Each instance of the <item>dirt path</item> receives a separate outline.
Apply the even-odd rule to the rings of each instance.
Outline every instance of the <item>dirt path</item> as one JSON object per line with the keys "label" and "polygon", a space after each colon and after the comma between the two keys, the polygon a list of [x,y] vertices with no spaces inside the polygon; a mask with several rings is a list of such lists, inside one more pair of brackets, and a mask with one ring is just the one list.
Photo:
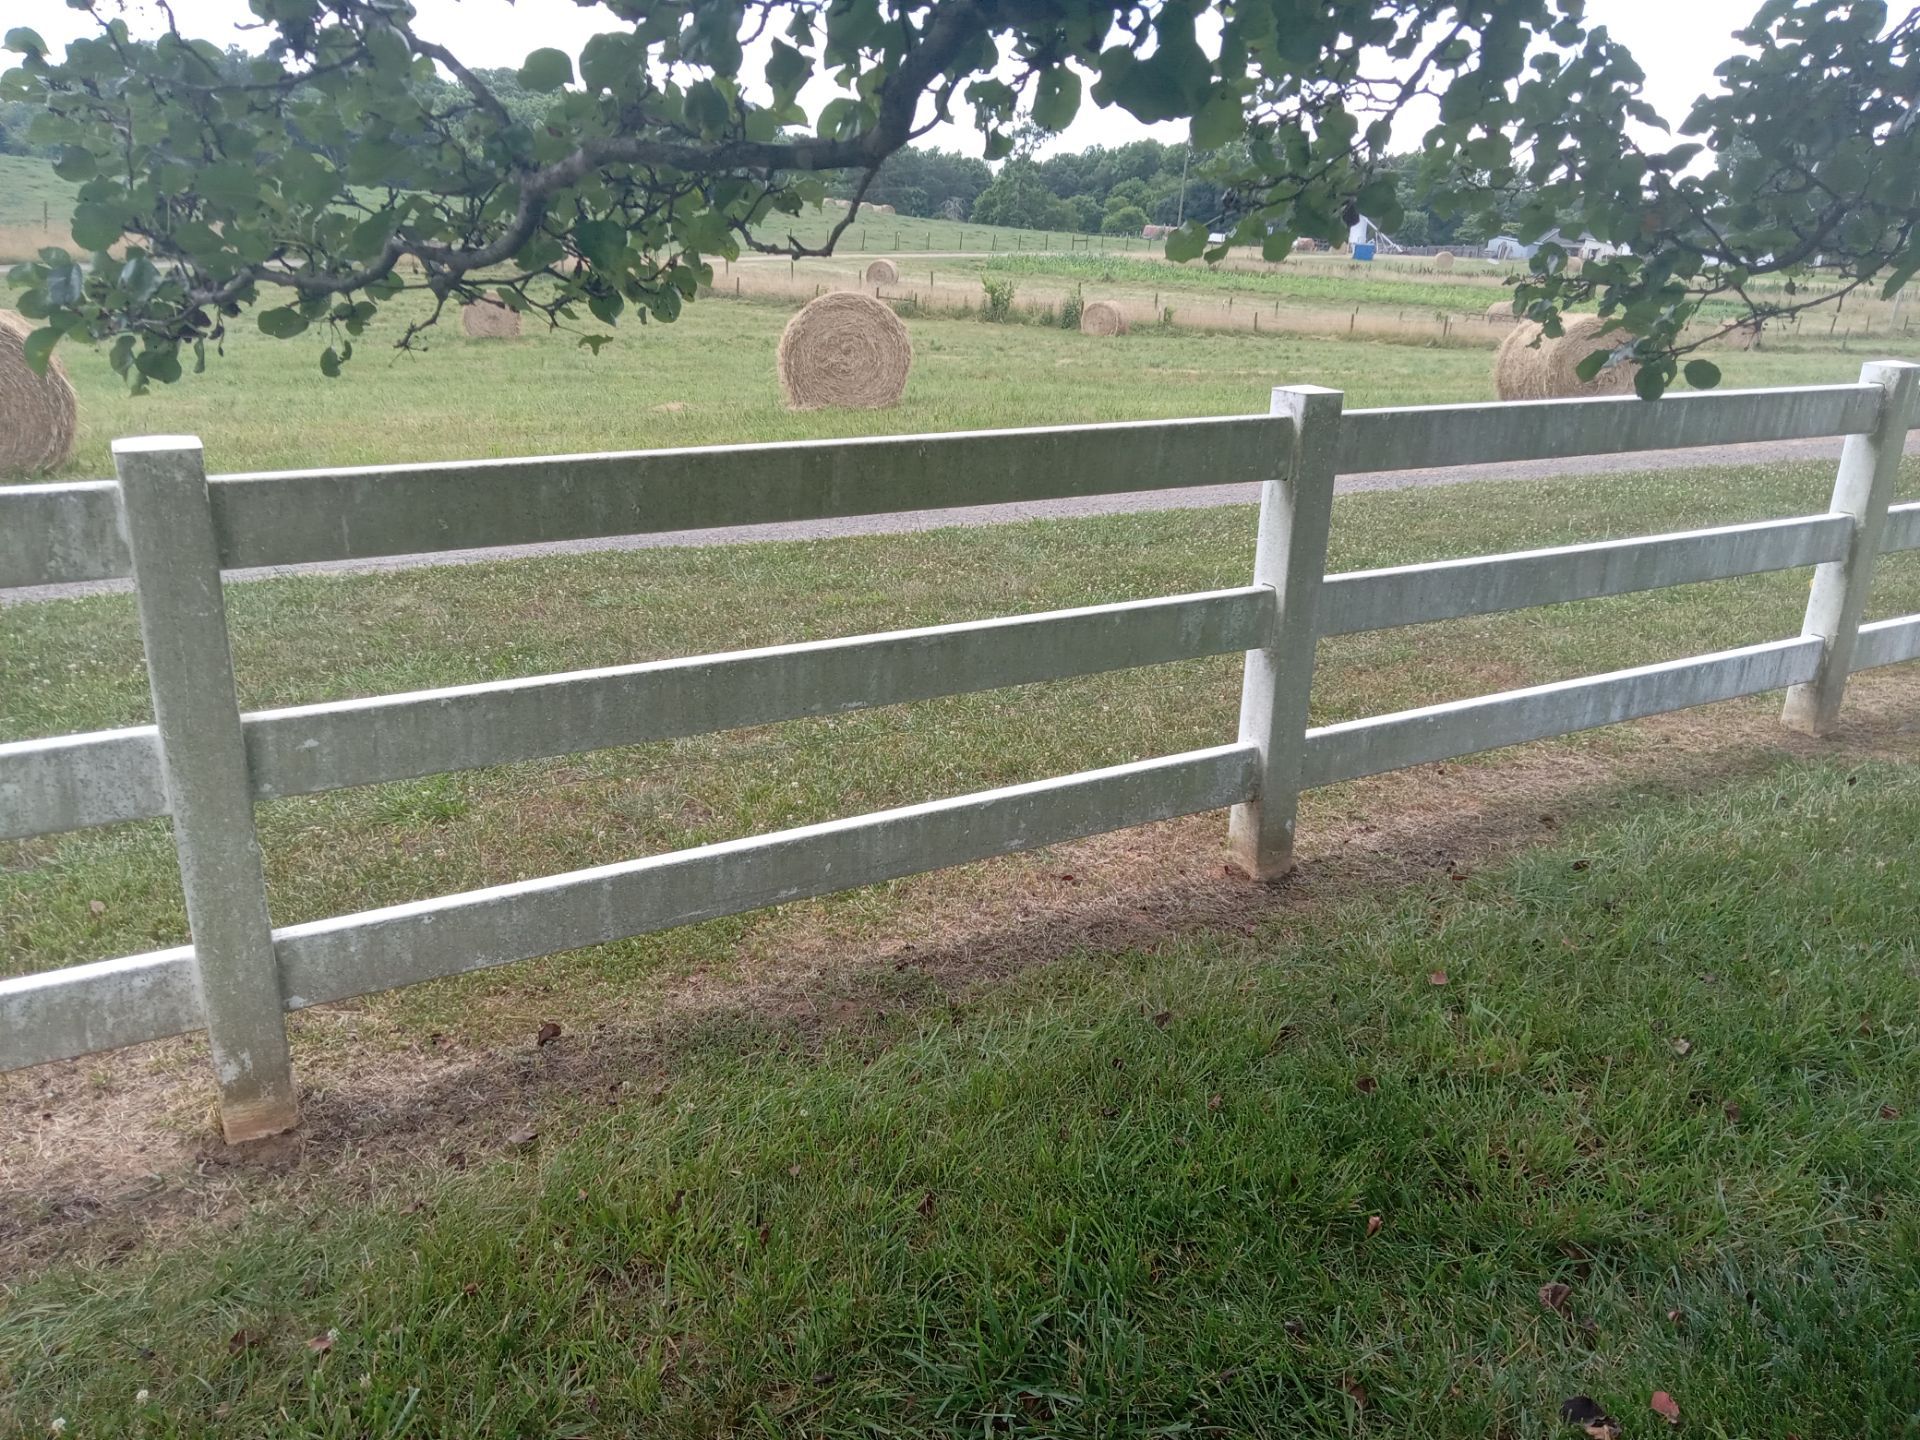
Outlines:
{"label": "dirt path", "polygon": [[[1003,524],[1034,520],[1255,504],[1257,485],[1223,485],[961,508],[579,540],[228,571],[229,583],[287,576],[377,572],[563,554],[831,538]],[[1842,440],[1829,438],[1600,455],[1569,459],[1348,474],[1337,480],[1337,495],[1496,480],[1532,480],[1837,458]],[[0,606],[131,590],[130,580],[0,589]],[[1908,436],[1907,454],[1920,456],[1920,429]]]}

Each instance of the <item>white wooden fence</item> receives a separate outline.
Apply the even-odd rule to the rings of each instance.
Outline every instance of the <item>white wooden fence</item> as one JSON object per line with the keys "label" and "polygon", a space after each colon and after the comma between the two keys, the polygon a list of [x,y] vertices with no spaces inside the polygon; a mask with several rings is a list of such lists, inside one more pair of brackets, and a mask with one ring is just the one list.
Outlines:
{"label": "white wooden fence", "polygon": [[[147,651],[155,724],[0,745],[0,839],[165,815],[172,818],[193,944],[0,981],[0,1070],[207,1029],[231,1139],[284,1130],[297,1119],[285,1011],[1229,805],[1233,856],[1249,874],[1269,878],[1289,867],[1297,796],[1305,788],[1787,686],[1786,723],[1817,733],[1832,724],[1850,672],[1920,657],[1920,616],[1860,623],[1877,554],[1920,548],[1920,503],[1890,507],[1920,366],[1869,364],[1857,384],[1682,396],[1345,411],[1336,391],[1279,389],[1269,416],[206,478],[197,440],[152,437],[116,444],[117,481],[0,488],[0,588],[133,576]],[[1234,482],[1264,483],[1252,583],[1223,591],[243,714],[235,701],[220,572],[245,567]],[[252,807],[268,799],[1236,651],[1247,653],[1240,736],[1214,748],[276,929],[269,918]],[[1830,435],[1848,436],[1828,513],[1682,533],[1328,576],[1323,575],[1336,474]],[[1811,565],[1817,568],[1803,635],[1740,649],[1316,728],[1306,722],[1317,638]]]}

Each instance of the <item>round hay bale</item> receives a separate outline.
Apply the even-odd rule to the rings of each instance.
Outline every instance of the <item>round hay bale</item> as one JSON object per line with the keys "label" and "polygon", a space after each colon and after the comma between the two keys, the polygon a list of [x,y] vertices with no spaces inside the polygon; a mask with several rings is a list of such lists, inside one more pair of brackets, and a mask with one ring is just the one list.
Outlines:
{"label": "round hay bale", "polygon": [[1317,241],[1309,237],[1302,237],[1295,242],[1293,249],[1295,253],[1311,254],[1320,248]]}
{"label": "round hay bale", "polygon": [[1128,324],[1124,313],[1118,305],[1110,301],[1098,300],[1085,304],[1082,313],[1080,327],[1082,333],[1102,337],[1124,336],[1128,331]]}
{"label": "round hay bale", "polygon": [[898,283],[899,273],[897,266],[890,260],[882,258],[874,260],[866,267],[865,278],[868,284],[890,285]]}
{"label": "round hay bale", "polygon": [[498,301],[484,299],[462,307],[461,316],[463,330],[466,336],[477,339],[518,337],[521,333],[521,315]]}
{"label": "round hay bale", "polygon": [[27,364],[23,343],[36,327],[31,322],[11,312],[0,312],[0,476],[46,473],[70,459],[77,429],[77,397],[57,357],[50,362],[46,376],[37,375]]}
{"label": "round hay bale", "polygon": [[1564,273],[1569,276],[1577,276],[1581,274],[1584,268],[1584,260],[1578,256],[1572,256],[1567,259],[1564,269]]}
{"label": "round hay bale", "polygon": [[1516,324],[1497,350],[1493,369],[1496,387],[1500,400],[1556,399],[1631,393],[1637,365],[1617,364],[1605,368],[1590,382],[1581,381],[1576,368],[1593,350],[1611,345],[1613,338],[1599,336],[1604,321],[1597,315],[1564,316],[1562,337],[1542,340],[1537,349],[1532,344],[1543,328],[1535,322]]}
{"label": "round hay bale", "polygon": [[1442,249],[1433,258],[1434,267],[1438,270],[1444,272],[1453,270],[1456,258],[1453,252]]}
{"label": "round hay bale", "polygon": [[808,303],[788,322],[777,348],[777,372],[789,408],[884,408],[896,404],[902,396],[913,356],[907,329],[889,305],[861,293],[846,291],[828,293]]}

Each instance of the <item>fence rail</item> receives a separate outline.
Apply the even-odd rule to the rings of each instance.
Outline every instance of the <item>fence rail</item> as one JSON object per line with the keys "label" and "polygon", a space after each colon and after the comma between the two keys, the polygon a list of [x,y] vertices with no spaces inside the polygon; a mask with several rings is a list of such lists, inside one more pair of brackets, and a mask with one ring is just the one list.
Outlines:
{"label": "fence rail", "polygon": [[[193,944],[0,981],[0,1068],[17,1068],[206,1028],[232,1139],[282,1130],[296,1121],[285,1011],[1176,816],[1233,807],[1231,849],[1243,870],[1268,877],[1289,866],[1300,790],[1731,698],[1787,688],[1786,722],[1818,732],[1830,726],[1848,673],[1920,658],[1920,615],[1861,623],[1876,556],[1920,547],[1920,504],[1889,505],[1920,367],[1882,361],[1856,384],[1692,395],[1344,412],[1337,393],[1305,387],[1276,391],[1270,416],[205,478],[197,441],[166,438],[117,444],[118,481],[0,488],[0,587],[134,576],[155,698],[156,724],[0,745],[0,838],[22,838],[130,820],[172,818]],[[1260,482],[1263,502],[1253,583],[1226,590],[240,714],[234,702],[219,572],[242,567],[1234,482]],[[270,930],[251,808],[263,800],[1234,652],[1247,654],[1240,738],[1210,749]],[[1328,576],[1322,572],[1336,474],[1827,435],[1848,436],[1828,513]],[[1816,573],[1803,635],[1733,650],[1310,729],[1305,718],[1317,638],[1811,566]]]}

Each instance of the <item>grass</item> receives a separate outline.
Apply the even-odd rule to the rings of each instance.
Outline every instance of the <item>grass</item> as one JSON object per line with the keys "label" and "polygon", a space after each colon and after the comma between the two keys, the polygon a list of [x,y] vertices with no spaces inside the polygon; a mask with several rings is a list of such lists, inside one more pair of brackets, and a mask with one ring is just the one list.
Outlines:
{"label": "grass", "polygon": [[[1644,1436],[1651,1393],[1670,1391],[1696,1434],[1905,1434],[1920,1398],[1911,1351],[1920,1324],[1915,931],[1920,925],[1920,776],[1909,767],[1798,765],[1584,828],[1466,884],[1365,899],[1307,924],[1135,953],[1070,958],[947,1013],[910,1013],[853,1038],[800,1047],[781,1027],[680,1036],[661,1091],[519,1152],[376,1203],[254,1215],[234,1234],[98,1271],[60,1272],[10,1287],[0,1331],[0,1410],[26,1435],[64,1419],[67,1435],[1290,1435],[1544,1436],[1566,1396],[1589,1393]],[[1546,1284],[1569,1286],[1566,1319],[1537,1298]]]}
{"label": "grass", "polygon": [[[1308,381],[1342,388],[1351,407],[1494,399],[1487,353],[1290,336],[1141,331],[1113,344],[1043,326],[994,326],[975,320],[913,317],[915,363],[903,403],[887,411],[793,413],[784,408],[775,379],[774,353],[784,314],[771,306],[711,298],[695,304],[672,326],[621,326],[618,340],[595,358],[566,333],[537,332],[516,340],[470,341],[449,325],[422,355],[397,355],[382,343],[400,331],[398,316],[384,318],[337,381],[322,379],[316,366],[324,338],[272,341],[241,324],[204,374],[132,399],[98,350],[61,347],[80,400],[79,444],[62,477],[109,475],[111,439],[141,433],[190,433],[204,438],[210,469],[230,471],[1085,422],[1265,411],[1273,385]],[[1764,351],[1724,357],[1728,386],[1828,382],[1856,376],[1859,356]]]}

